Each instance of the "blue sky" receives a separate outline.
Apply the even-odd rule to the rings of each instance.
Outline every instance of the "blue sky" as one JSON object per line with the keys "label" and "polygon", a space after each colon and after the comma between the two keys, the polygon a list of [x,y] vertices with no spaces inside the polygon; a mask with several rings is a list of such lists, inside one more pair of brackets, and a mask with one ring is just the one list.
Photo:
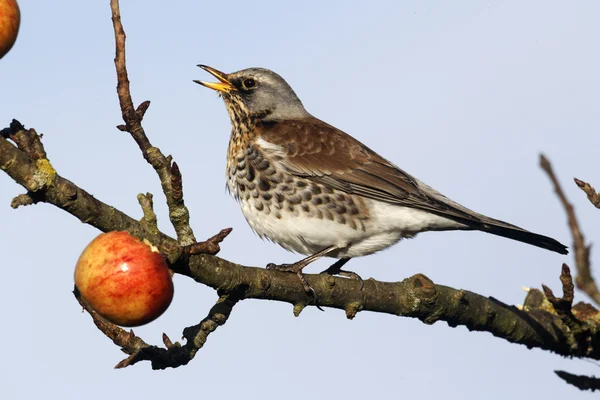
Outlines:
{"label": "blue sky", "polygon": [[[226,227],[235,228],[219,255],[249,265],[294,261],[298,257],[256,237],[246,224],[236,203],[225,194],[225,155],[230,127],[223,103],[215,94],[191,82],[208,76],[195,66],[201,62],[228,72],[258,65],[279,72],[295,89],[308,111],[352,135],[447,196],[475,210],[571,244],[565,216],[544,173],[537,166],[540,151],[550,156],[591,242],[600,236],[598,213],[571,182],[573,175],[600,186],[597,158],[600,145],[600,56],[597,50],[599,4],[593,1],[397,2],[366,3],[358,1],[253,2],[143,1],[123,1],[123,20],[128,37],[128,63],[134,102],[153,101],[143,123],[152,142],[174,157],[183,172],[185,196],[197,237],[207,237]],[[295,319],[290,305],[247,300],[235,308],[228,323],[209,337],[207,345],[187,367],[155,373],[146,363],[118,371],[111,369],[124,355],[95,328],[71,295],[75,261],[97,231],[47,204],[11,210],[9,201],[23,190],[4,174],[0,175],[0,243],[4,273],[0,301],[3,318],[0,340],[4,344],[0,391],[1,398],[39,397],[104,399],[110,396],[151,399],[180,396],[309,399],[418,396],[478,399],[588,397],[554,377],[555,368],[581,374],[600,375],[597,364],[512,345],[484,333],[474,333],[439,322],[430,327],[411,319],[364,313],[349,322],[341,311],[308,309]],[[114,128],[121,122],[115,88],[114,48],[108,1],[22,1],[21,35],[12,51],[0,63],[0,122],[6,127],[13,117],[43,133],[47,152],[58,172],[106,202],[137,218],[142,217],[135,195],[153,191],[161,229],[172,234],[158,180],[130,137]],[[427,233],[377,254],[352,261],[350,268],[363,276],[395,282],[420,271],[438,283],[494,297],[511,304],[523,303],[523,287],[546,283],[559,292],[560,265],[573,259],[480,232]],[[160,319],[135,331],[150,343],[159,343],[162,331],[176,341],[183,328],[201,321],[217,297],[212,290],[176,276],[174,303]],[[316,273],[327,266],[325,260],[307,269]]]}

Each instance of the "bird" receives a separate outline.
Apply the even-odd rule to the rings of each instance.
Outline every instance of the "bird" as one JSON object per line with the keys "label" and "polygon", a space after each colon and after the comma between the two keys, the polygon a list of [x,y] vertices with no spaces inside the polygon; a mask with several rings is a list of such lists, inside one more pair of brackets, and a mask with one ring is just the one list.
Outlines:
{"label": "bird", "polygon": [[304,267],[323,256],[339,259],[323,272],[361,280],[356,273],[341,269],[351,258],[369,255],[389,247],[402,240],[429,231],[475,230],[508,238],[562,254],[568,254],[567,247],[554,239],[475,212],[448,198],[403,170],[348,134],[310,114],[289,84],[279,74],[264,68],[249,68],[227,74],[208,65],[197,65],[215,78],[218,82],[193,81],[216,91],[224,101],[232,126],[227,153],[226,172],[227,188],[240,205],[246,221],[258,236],[276,243],[286,249],[307,256],[291,264],[268,264],[267,269],[296,273],[306,292],[316,299],[316,295],[303,274]]}

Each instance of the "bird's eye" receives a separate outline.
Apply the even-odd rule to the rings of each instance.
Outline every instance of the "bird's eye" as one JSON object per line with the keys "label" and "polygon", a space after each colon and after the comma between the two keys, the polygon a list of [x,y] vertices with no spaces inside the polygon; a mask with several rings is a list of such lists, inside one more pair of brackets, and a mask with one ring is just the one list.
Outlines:
{"label": "bird's eye", "polygon": [[256,81],[252,78],[245,78],[242,83],[244,87],[244,88],[249,89],[256,87]]}

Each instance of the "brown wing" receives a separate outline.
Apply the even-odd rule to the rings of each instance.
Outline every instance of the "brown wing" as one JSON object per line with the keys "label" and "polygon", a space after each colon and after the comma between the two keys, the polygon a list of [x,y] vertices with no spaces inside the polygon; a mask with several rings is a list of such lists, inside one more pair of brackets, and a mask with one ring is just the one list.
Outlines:
{"label": "brown wing", "polygon": [[298,121],[284,121],[264,125],[259,131],[259,136],[266,141],[282,148],[286,155],[284,164],[290,173],[308,178],[342,191],[385,202],[427,210],[441,215],[479,223],[483,221],[465,208],[448,200],[448,204],[426,192],[417,180],[342,131],[315,118]]}
{"label": "brown wing", "polygon": [[514,225],[479,214],[447,198],[436,191],[420,182],[347,134],[315,118],[308,118],[301,121],[284,121],[265,124],[257,130],[259,137],[281,149],[286,154],[282,162],[290,173],[311,179],[347,193],[357,194],[367,198],[423,210],[454,220],[464,225],[464,229],[475,229],[527,243],[563,254],[568,254],[566,247],[554,239],[527,231]]}

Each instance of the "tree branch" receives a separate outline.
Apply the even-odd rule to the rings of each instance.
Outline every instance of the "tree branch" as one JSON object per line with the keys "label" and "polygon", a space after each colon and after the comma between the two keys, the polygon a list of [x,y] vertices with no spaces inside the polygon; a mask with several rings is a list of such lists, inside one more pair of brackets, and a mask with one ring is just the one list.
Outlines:
{"label": "tree branch", "polygon": [[98,329],[108,337],[129,356],[114,366],[118,369],[133,365],[141,361],[150,361],[153,369],[164,369],[170,367],[174,368],[188,364],[205,344],[208,336],[218,328],[226,323],[233,308],[240,298],[239,293],[235,292],[221,296],[209,312],[207,317],[198,324],[187,328],[183,332],[183,336],[186,340],[186,344],[172,343],[167,335],[163,333],[163,341],[165,348],[150,345],[134,334],[133,330],[127,331],[101,317],[86,301],[75,287],[74,294],[81,306],[89,313]]}
{"label": "tree branch", "polygon": [[542,153],[540,156],[540,166],[548,175],[554,187],[556,193],[567,214],[568,223],[573,239],[574,258],[576,263],[577,271],[576,283],[578,288],[588,295],[597,305],[600,305],[600,291],[594,280],[591,271],[590,256],[591,246],[585,244],[585,239],[578,222],[573,206],[568,200],[554,172],[550,162]]}
{"label": "tree branch", "polygon": [[118,126],[120,130],[129,132],[138,145],[148,163],[152,165],[159,177],[169,210],[170,219],[177,234],[179,243],[183,245],[191,245],[196,242],[193,231],[189,224],[189,211],[183,201],[181,174],[176,163],[171,164],[171,156],[167,157],[156,147],[152,146],[141,124],[143,118],[150,104],[149,100],[142,103],[135,110],[130,90],[130,84],[126,67],[125,43],[126,37],[121,21],[119,5],[119,0],[110,0],[115,40],[116,53],[114,61],[118,79],[117,91],[123,119],[126,124]]}
{"label": "tree branch", "polygon": [[[472,292],[435,284],[424,275],[418,274],[399,282],[382,282],[371,279],[365,281],[363,291],[359,290],[360,283],[353,280],[317,274],[306,276],[318,295],[321,306],[345,310],[348,318],[354,318],[359,311],[364,310],[417,318],[428,324],[443,320],[453,327],[462,325],[471,330],[489,332],[508,341],[555,352],[567,356],[600,359],[598,311],[589,305],[574,305],[572,312],[584,328],[574,333],[540,291],[531,290],[523,310]],[[83,221],[104,231],[115,230],[127,230],[139,237],[149,239],[166,255],[174,271],[191,277],[198,282],[219,290],[223,294],[240,293],[240,299],[261,299],[281,301],[293,304],[296,315],[312,300],[306,294],[301,284],[293,275],[261,268],[242,266],[209,254],[186,255],[175,240],[159,232],[153,233],[144,228],[142,223],[105,204],[54,172],[52,180],[33,185],[46,163],[36,164],[23,150],[0,137],[0,168],[35,195],[41,201],[56,205]],[[20,130],[14,135],[35,135],[35,130]],[[534,293],[544,300],[536,303]]]}

